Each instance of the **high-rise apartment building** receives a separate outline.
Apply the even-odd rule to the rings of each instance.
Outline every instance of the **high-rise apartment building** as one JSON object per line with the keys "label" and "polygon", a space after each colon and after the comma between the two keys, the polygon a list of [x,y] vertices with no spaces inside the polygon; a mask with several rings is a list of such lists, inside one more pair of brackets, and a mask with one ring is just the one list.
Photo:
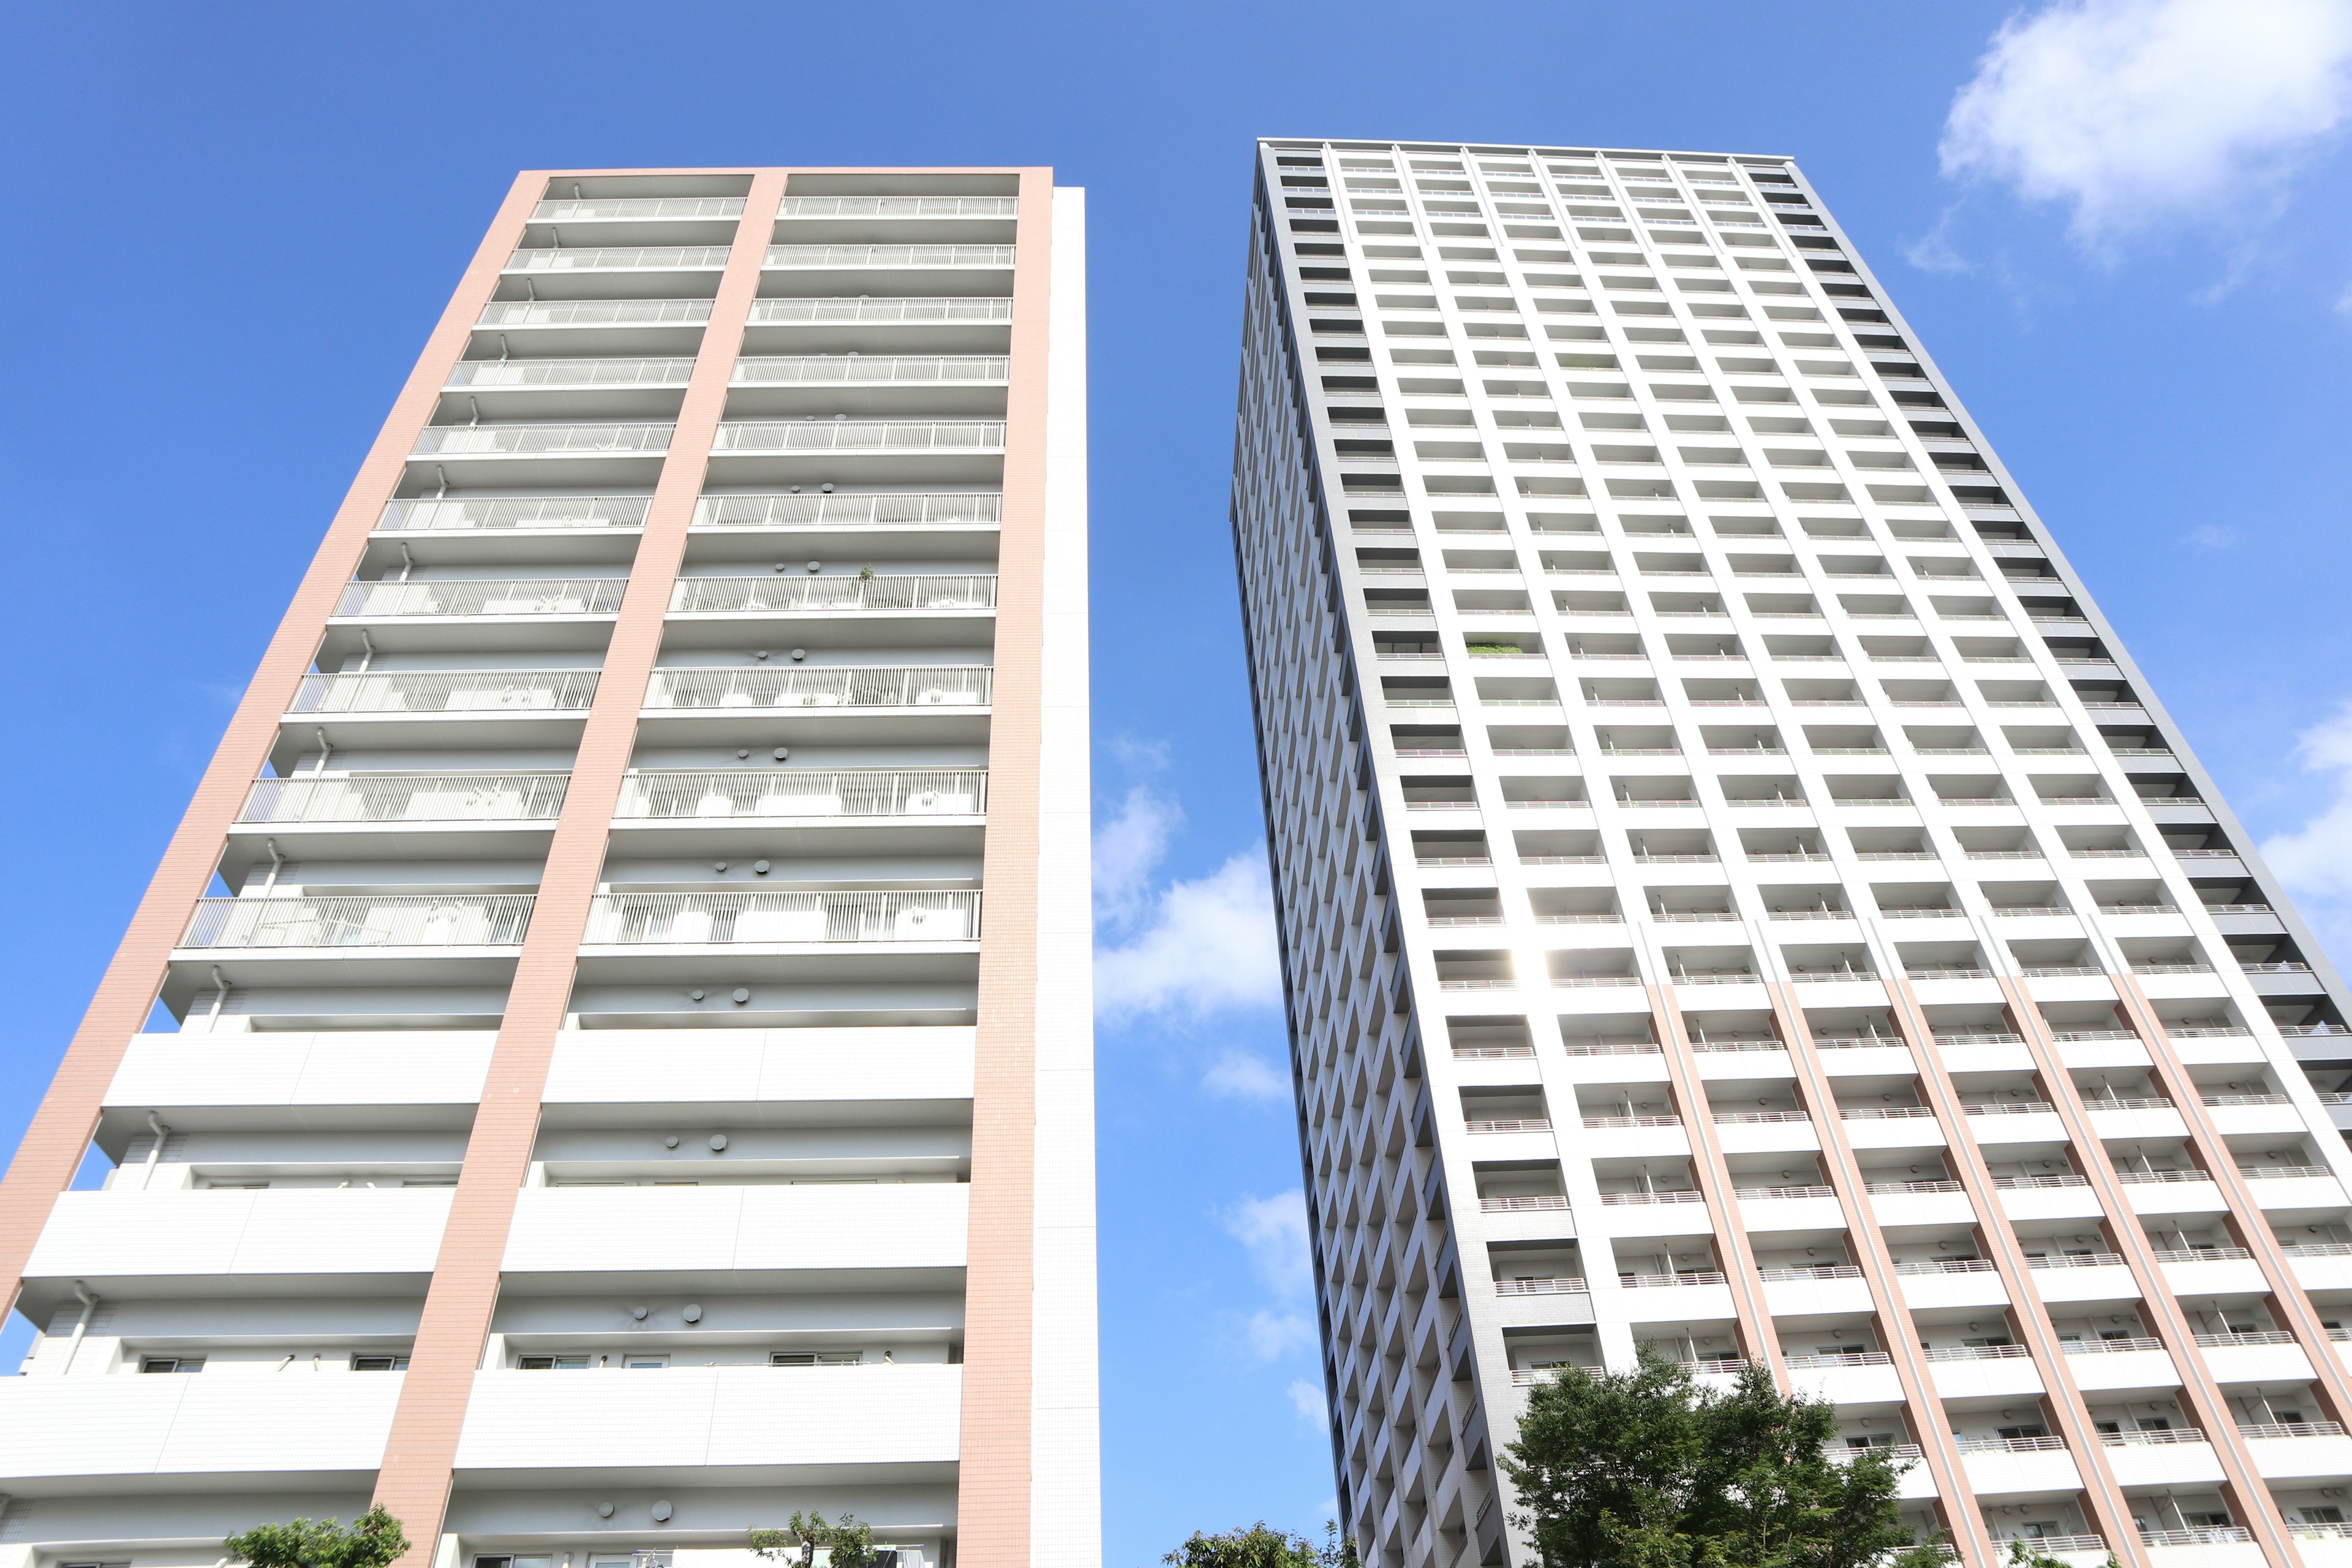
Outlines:
{"label": "high-rise apartment building", "polygon": [[1650,1346],[1714,1381],[1748,1363],[1836,1403],[1843,1444],[1899,1450],[1906,1514],[1984,1565],[2018,1536],[2084,1565],[2352,1563],[2352,1226],[2347,1227],[2345,993],[2056,545],[1793,162],[1774,155],[1273,140],[1259,145],[1233,510],[1279,915],[1341,1510],[1368,1563],[1402,1568],[1530,1562],[1496,1462],[1535,1383],[1561,1363],[1623,1369]]}
{"label": "high-rise apartment building", "polygon": [[868,1520],[898,1568],[1092,1568],[1098,1562],[1088,909],[1083,202],[1044,168],[530,172],[516,182],[325,537],[0,1192],[5,1293],[37,1336],[21,1375],[0,1381],[0,1565],[195,1568],[251,1523],[388,1506],[432,1568],[719,1568],[748,1562],[746,1532],[806,1509]]}

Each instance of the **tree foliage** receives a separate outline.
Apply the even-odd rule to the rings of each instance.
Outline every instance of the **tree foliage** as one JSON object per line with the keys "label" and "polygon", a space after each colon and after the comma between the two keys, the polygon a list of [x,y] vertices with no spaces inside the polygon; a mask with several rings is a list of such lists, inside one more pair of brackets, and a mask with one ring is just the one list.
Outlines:
{"label": "tree foliage", "polygon": [[1727,1393],[1697,1389],[1685,1366],[1645,1349],[1633,1372],[1595,1373],[1570,1366],[1535,1390],[1518,1435],[1500,1462],[1528,1510],[1512,1521],[1532,1534],[1546,1568],[1862,1568],[1895,1552],[1900,1568],[1930,1568],[1943,1561],[1935,1546],[1915,1547],[1895,1497],[1899,1468],[1875,1448],[1833,1459],[1827,1447],[1836,1439],[1834,1408],[1825,1402],[1780,1394],[1764,1368],[1751,1363]]}
{"label": "tree foliage", "polygon": [[398,1520],[379,1504],[346,1528],[332,1518],[318,1521],[299,1518],[288,1523],[265,1523],[225,1539],[224,1547],[229,1557],[258,1568],[386,1568],[410,1548]]}
{"label": "tree foliage", "polygon": [[1358,1557],[1353,1542],[1340,1536],[1336,1521],[1327,1521],[1324,1544],[1318,1547],[1307,1538],[1284,1532],[1260,1521],[1251,1526],[1214,1535],[1195,1532],[1179,1549],[1165,1555],[1161,1561],[1171,1568],[1357,1568]]}
{"label": "tree foliage", "polygon": [[749,1546],[757,1553],[774,1562],[795,1562],[808,1568],[820,1547],[826,1552],[829,1568],[870,1568],[878,1555],[874,1546],[872,1526],[845,1512],[831,1524],[815,1510],[804,1514],[795,1510],[782,1529],[754,1529],[749,1532]]}

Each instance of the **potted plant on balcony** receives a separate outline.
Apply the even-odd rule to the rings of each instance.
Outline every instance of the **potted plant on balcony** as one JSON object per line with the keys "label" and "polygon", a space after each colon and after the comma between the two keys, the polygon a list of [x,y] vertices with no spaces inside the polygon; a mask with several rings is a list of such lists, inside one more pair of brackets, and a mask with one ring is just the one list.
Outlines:
{"label": "potted plant on balcony", "polygon": [[824,1551],[828,1568],[875,1568],[877,1560],[871,1526],[846,1512],[829,1524],[816,1510],[804,1514],[796,1511],[782,1529],[753,1529],[748,1533],[751,1550],[775,1563],[795,1563],[800,1568],[814,1568],[816,1552]]}
{"label": "potted plant on balcony", "polygon": [[410,1549],[399,1521],[378,1504],[345,1528],[335,1519],[316,1521],[299,1518],[288,1523],[264,1523],[226,1538],[223,1547],[230,1559],[257,1568],[385,1568]]}

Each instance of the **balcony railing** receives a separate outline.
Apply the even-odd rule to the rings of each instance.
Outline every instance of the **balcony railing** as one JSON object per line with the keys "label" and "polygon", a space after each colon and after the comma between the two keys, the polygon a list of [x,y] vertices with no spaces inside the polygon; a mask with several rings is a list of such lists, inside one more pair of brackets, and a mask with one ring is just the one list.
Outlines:
{"label": "balcony railing", "polygon": [[593,270],[671,270],[723,268],[730,249],[725,246],[682,246],[624,247],[525,247],[514,252],[504,270],[536,272]]}
{"label": "balcony railing", "polygon": [[576,326],[699,326],[707,323],[712,301],[705,300],[498,300],[487,305],[478,323],[481,327]]}
{"label": "balcony railing", "polygon": [[2252,1542],[2251,1531],[2238,1526],[2209,1526],[2165,1531],[2139,1531],[2142,1545],[2151,1547],[2190,1546]]}
{"label": "balcony railing", "polygon": [[2165,1348],[2160,1339],[2134,1336],[2118,1339],[2076,1340],[2062,1342],[2062,1353],[2069,1356],[2158,1351]]}
{"label": "balcony railing", "polygon": [[688,382],[695,361],[687,359],[576,359],[462,361],[453,367],[446,386],[484,388],[547,388],[684,386]]}
{"label": "balcony railing", "polygon": [[606,894],[594,898],[583,939],[586,943],[700,945],[769,943],[969,942],[980,935],[981,893],[965,889],[894,891]]}
{"label": "balcony railing", "polygon": [[299,714],[507,711],[579,711],[590,706],[597,685],[597,670],[419,671],[385,673],[314,674],[304,677],[289,711]]}
{"label": "balcony railing", "polygon": [[543,200],[534,209],[530,222],[573,222],[620,219],[719,219],[739,217],[744,210],[743,197],[642,197],[638,198],[581,198],[567,200]]}
{"label": "balcony railing", "polygon": [[1669,1273],[1649,1273],[1620,1272],[1617,1282],[1622,1289],[1657,1289],[1721,1285],[1727,1282],[1725,1274],[1711,1270],[1686,1270]]}
{"label": "balcony railing", "polygon": [[1010,322],[1013,302],[1008,298],[939,297],[901,297],[875,299],[769,299],[755,300],[748,321],[753,325],[812,322]]}
{"label": "balcony railing", "polygon": [[722,577],[681,579],[676,584],[671,609],[675,613],[889,611],[991,608],[995,605],[997,579],[993,574],[905,574],[866,577]]}
{"label": "balcony railing", "polygon": [[1876,1366],[1892,1364],[1892,1358],[1887,1352],[1864,1350],[1852,1350],[1788,1356],[1784,1363],[1791,1369],[1824,1369],[1846,1366]]}
{"label": "balcony railing", "polygon": [[649,506],[649,496],[571,496],[482,498],[446,497],[396,500],[388,503],[376,526],[382,531],[466,531],[493,529],[642,527]]}
{"label": "balcony railing", "polygon": [[704,670],[695,669],[656,670],[649,685],[645,705],[650,709],[677,710],[749,708],[871,707],[978,707],[991,701],[992,668],[937,666]]}
{"label": "balcony railing", "polygon": [[1564,1194],[1483,1195],[1478,1203],[1482,1213],[1494,1213],[1559,1211],[1567,1209],[1570,1202]]}
{"label": "balcony railing", "polygon": [[1605,1191],[1599,1195],[1601,1205],[1613,1206],[1663,1205],[1705,1202],[1704,1194],[1696,1189],[1654,1189],[1649,1190]]}
{"label": "balcony railing", "polygon": [[535,902],[530,895],[349,896],[201,900],[179,945],[190,949],[342,949],[520,945]]}
{"label": "balcony railing", "polygon": [[698,501],[695,527],[763,527],[956,524],[1001,522],[1003,497],[999,494],[907,494],[709,496]]}
{"label": "balcony railing", "polygon": [[263,778],[255,782],[238,818],[242,823],[293,825],[330,823],[551,821],[559,816],[569,778],[562,773],[383,773],[337,777]]}
{"label": "balcony railing", "polygon": [[2189,1427],[2137,1428],[2101,1433],[2099,1440],[2103,1447],[2114,1447],[2143,1446],[2205,1445],[2209,1440],[2201,1428]]}
{"label": "balcony railing", "polygon": [[938,452],[951,451],[996,452],[1003,449],[1005,428],[1003,421],[832,421],[722,423],[711,447],[714,454],[815,451]]}
{"label": "balcony railing", "polygon": [[2013,1344],[1988,1344],[1937,1347],[1930,1348],[1924,1352],[1927,1360],[1933,1363],[1969,1362],[2028,1358],[2031,1352],[2025,1346]]}
{"label": "balcony railing", "polygon": [[838,384],[922,384],[1003,382],[1009,377],[1009,357],[986,355],[940,356],[824,355],[739,358],[731,378],[737,385]]}
{"label": "balcony railing", "polygon": [[339,617],[607,615],[617,612],[626,587],[625,578],[585,579],[373,581],[347,584],[333,614]]}
{"label": "balcony railing", "polygon": [[538,424],[429,426],[420,433],[411,456],[478,456],[664,453],[675,428],[670,424]]}
{"label": "balcony railing", "polygon": [[1589,1287],[1583,1277],[1560,1277],[1499,1279],[1496,1281],[1496,1293],[1502,1296],[1572,1294],[1588,1294]]}
{"label": "balcony railing", "polygon": [[1961,1436],[1957,1437],[1956,1445],[1961,1453],[1999,1452],[2021,1453],[2063,1451],[2067,1446],[2063,1438],[2054,1436],[2006,1437]]}
{"label": "balcony railing", "polygon": [[1018,213],[1017,196],[786,196],[780,205],[778,217],[884,216],[899,217],[964,216],[1013,216]]}
{"label": "balcony railing", "polygon": [[623,819],[698,819],[828,816],[875,817],[975,815],[985,811],[986,771],[981,770],[761,771],[740,770],[638,772],[625,776],[614,816]]}
{"label": "balcony railing", "polygon": [[1009,268],[1013,265],[1014,247],[1008,245],[856,245],[774,244],[768,247],[763,266],[770,268]]}

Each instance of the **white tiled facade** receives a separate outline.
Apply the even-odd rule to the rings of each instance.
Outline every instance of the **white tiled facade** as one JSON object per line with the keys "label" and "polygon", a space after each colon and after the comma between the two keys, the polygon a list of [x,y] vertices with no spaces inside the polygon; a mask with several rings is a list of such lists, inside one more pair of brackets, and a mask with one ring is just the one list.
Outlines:
{"label": "white tiled facade", "polygon": [[233,1529],[389,1503],[436,1568],[743,1568],[746,1531],[806,1509],[863,1516],[902,1568],[1098,1564],[1089,950],[1084,195],[1034,170],[595,171],[521,181],[357,489],[348,574],[280,635],[315,651],[248,731],[254,752],[198,875],[216,896],[142,913],[169,925],[144,1030],[101,1039],[104,994],[43,1116],[91,1123],[105,1178],[68,1192],[37,1127],[7,1192],[26,1236],[16,1306],[37,1328],[21,1375],[0,1379],[0,1568],[199,1568]]}
{"label": "white tiled facade", "polygon": [[1651,1345],[1717,1382],[1746,1361],[1836,1402],[1843,1441],[1902,1448],[1906,1515],[1982,1564],[2023,1535],[2069,1561],[2189,1565],[2352,1562],[2346,1329],[2352,1321],[2342,987],[2018,489],[1792,161],[1782,156],[1271,140],[1258,147],[1234,501],[1344,1526],[1378,1568],[1532,1562],[1495,1462],[1534,1383],[1559,1363],[1622,1368]]}

